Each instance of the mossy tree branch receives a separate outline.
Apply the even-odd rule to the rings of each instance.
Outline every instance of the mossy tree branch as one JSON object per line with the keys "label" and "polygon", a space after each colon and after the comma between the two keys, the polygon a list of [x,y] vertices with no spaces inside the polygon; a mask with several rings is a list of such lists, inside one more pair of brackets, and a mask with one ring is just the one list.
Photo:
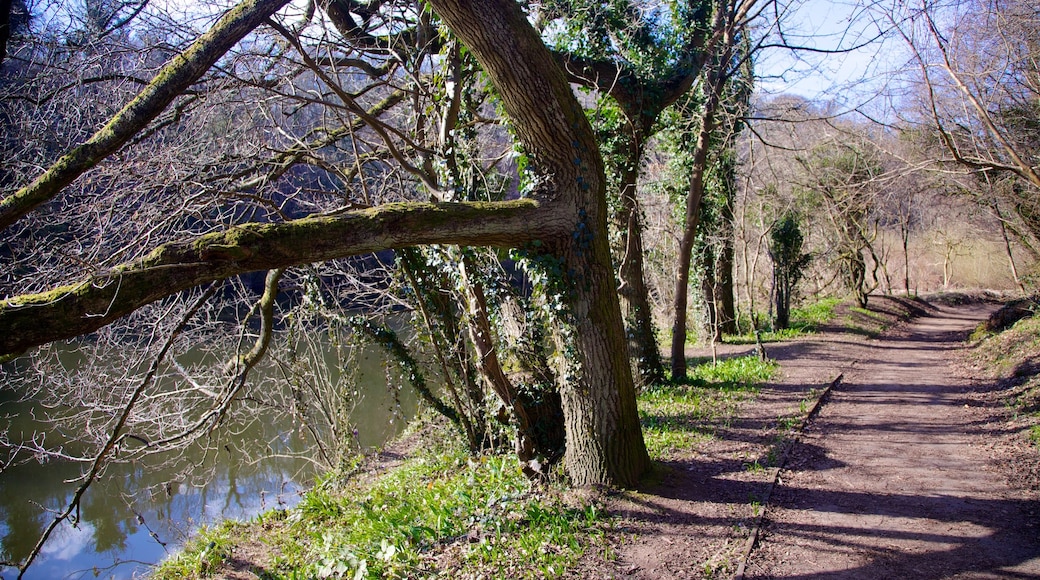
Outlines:
{"label": "mossy tree branch", "polygon": [[331,216],[315,217],[275,224],[251,223],[186,241],[163,244],[143,257],[81,281],[43,293],[11,297],[0,302],[0,356],[16,355],[31,347],[92,332],[149,303],[204,283],[250,272],[342,258],[396,248],[432,243],[513,247],[544,237],[559,236],[560,223],[544,208],[530,199],[495,203],[398,203]]}
{"label": "mossy tree branch", "polygon": [[63,156],[45,172],[28,185],[0,200],[0,230],[5,229],[34,209],[53,198],[81,175],[118,150],[164,111],[176,97],[182,94],[237,43],[285,5],[289,0],[243,0],[219,20],[209,31],[202,35],[184,51],[169,61],[143,90],[89,139]]}

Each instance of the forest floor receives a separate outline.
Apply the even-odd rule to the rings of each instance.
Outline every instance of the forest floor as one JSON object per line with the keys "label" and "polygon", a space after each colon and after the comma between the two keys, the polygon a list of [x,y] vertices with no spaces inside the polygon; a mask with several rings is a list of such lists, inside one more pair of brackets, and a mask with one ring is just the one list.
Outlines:
{"label": "forest floor", "polygon": [[[1010,414],[1001,382],[990,378],[972,358],[967,335],[998,306],[984,303],[929,306],[917,301],[872,297],[871,312],[847,309],[824,332],[788,342],[766,345],[767,355],[781,363],[781,375],[743,405],[737,419],[719,429],[707,443],[669,458],[643,488],[609,496],[606,507],[616,515],[604,549],[588,553],[571,577],[624,578],[1040,578],[1040,484],[1035,466],[1040,457],[1021,433],[1009,428]],[[747,354],[751,346],[720,345],[719,355]],[[1011,468],[1008,456],[1035,462],[1031,469]]]}

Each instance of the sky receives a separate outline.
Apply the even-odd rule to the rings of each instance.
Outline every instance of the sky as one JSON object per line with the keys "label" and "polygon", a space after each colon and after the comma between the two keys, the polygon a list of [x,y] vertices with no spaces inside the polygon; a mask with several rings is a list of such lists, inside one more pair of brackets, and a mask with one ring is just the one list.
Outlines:
{"label": "sky", "polygon": [[893,39],[870,41],[878,35],[879,23],[875,22],[875,16],[856,6],[856,2],[835,2],[824,0],[804,0],[785,18],[784,29],[788,43],[821,50],[849,49],[865,43],[861,48],[837,54],[825,54],[800,50],[792,51],[781,47],[765,49],[756,63],[756,73],[759,77],[758,89],[762,95],[795,94],[815,100],[830,101],[835,100],[848,107],[859,106],[870,99],[904,60],[901,52],[902,46]]}

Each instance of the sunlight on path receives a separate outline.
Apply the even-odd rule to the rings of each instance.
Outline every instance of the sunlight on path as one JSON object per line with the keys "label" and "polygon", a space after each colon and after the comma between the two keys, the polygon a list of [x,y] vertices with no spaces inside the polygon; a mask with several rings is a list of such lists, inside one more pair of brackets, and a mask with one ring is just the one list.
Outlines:
{"label": "sunlight on path", "polygon": [[853,344],[841,350],[856,362],[795,450],[768,509],[766,535],[750,559],[746,578],[1040,578],[1040,535],[1028,512],[1038,513],[1036,502],[1008,489],[1000,475],[992,471],[986,453],[978,447],[989,425],[965,406],[964,393],[969,384],[950,365],[965,353],[961,338],[993,309],[978,305],[952,309],[943,308],[932,317],[919,319],[897,338]]}

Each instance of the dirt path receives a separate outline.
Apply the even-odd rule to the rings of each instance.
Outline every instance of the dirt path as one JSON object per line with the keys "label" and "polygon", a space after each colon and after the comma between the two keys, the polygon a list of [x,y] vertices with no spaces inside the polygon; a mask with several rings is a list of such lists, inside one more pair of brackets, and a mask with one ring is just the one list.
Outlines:
{"label": "dirt path", "polygon": [[972,409],[965,396],[970,385],[957,363],[963,356],[963,336],[993,309],[978,305],[940,309],[933,316],[922,318],[887,339],[846,345],[840,353],[855,362],[794,450],[767,509],[765,535],[749,561],[747,578],[1040,578],[1040,510],[1036,501],[1009,489],[982,446],[990,424],[983,409]]}
{"label": "dirt path", "polygon": [[[609,558],[589,557],[574,577],[635,578],[729,578],[743,565],[746,578],[824,579],[833,578],[1040,578],[1040,506],[1034,496],[1011,490],[984,445],[1000,426],[999,409],[970,404],[971,382],[965,377],[963,337],[995,307],[975,305],[937,309],[877,341],[848,333],[830,333],[767,348],[769,355],[782,363],[783,378],[762,388],[757,400],[744,406],[739,419],[719,430],[714,440],[667,464],[659,479],[638,492],[625,493],[607,506],[621,516],[610,536]],[[780,454],[781,426],[788,418],[805,416],[806,402],[841,373],[844,377],[791,448],[785,469],[759,469]],[[749,537],[754,529],[762,530],[748,558]],[[899,303],[879,300],[882,309]]]}

